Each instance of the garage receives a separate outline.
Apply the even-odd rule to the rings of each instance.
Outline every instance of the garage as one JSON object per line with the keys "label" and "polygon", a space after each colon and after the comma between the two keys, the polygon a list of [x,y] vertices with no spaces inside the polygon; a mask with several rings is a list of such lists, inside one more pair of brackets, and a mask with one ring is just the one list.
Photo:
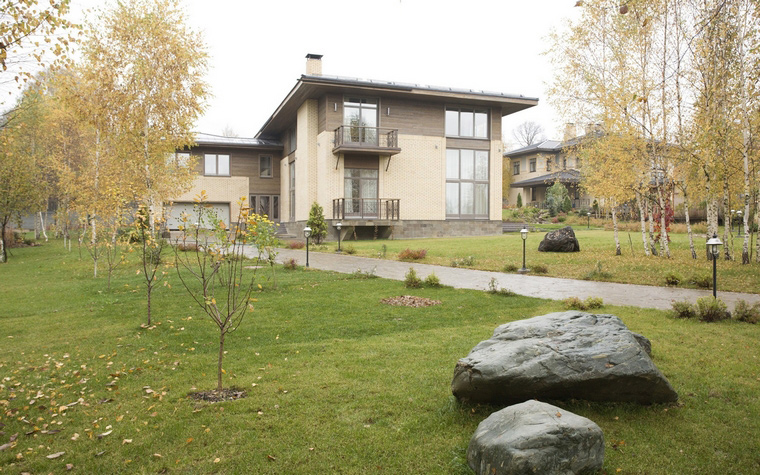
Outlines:
{"label": "garage", "polygon": [[[197,212],[194,208],[194,203],[190,202],[179,202],[174,204],[170,209],[167,224],[168,230],[178,230],[183,223],[181,216],[184,212],[189,215],[188,224],[194,224],[197,219]],[[230,203],[208,203],[207,205],[211,207],[210,211],[216,214],[217,218],[222,220],[228,227],[230,223]],[[209,215],[204,210],[204,227],[210,227],[209,219]]]}

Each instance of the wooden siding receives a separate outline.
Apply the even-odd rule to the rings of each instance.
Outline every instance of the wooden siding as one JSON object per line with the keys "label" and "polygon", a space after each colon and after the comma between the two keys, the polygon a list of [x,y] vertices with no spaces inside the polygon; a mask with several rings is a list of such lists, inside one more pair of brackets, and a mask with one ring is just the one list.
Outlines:
{"label": "wooden siding", "polygon": [[457,138],[446,138],[446,147],[449,148],[463,149],[482,150],[490,150],[491,146],[491,141],[488,139],[479,139]]}
{"label": "wooden siding", "polygon": [[377,156],[353,154],[345,154],[343,158],[344,162],[344,169],[353,168],[366,169],[370,169],[379,170],[379,157]]}

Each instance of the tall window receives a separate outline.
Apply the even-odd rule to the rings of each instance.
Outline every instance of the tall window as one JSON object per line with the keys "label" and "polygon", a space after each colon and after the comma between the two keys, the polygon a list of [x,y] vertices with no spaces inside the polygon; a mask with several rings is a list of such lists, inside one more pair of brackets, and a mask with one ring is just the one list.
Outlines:
{"label": "tall window", "polygon": [[513,161],[513,175],[519,175],[520,173],[520,163],[519,161],[515,161],[514,163]]}
{"label": "tall window", "polygon": [[346,97],[344,101],[344,118],[343,123],[344,127],[344,143],[358,143],[377,144],[378,138],[377,130],[378,118],[378,99],[372,99],[353,97]]}
{"label": "tall window", "polygon": [[529,171],[532,172],[536,172],[536,159],[531,159],[529,163]]}
{"label": "tall window", "polygon": [[446,218],[488,218],[489,206],[489,155],[487,151],[461,149],[447,149],[446,158]]}
{"label": "tall window", "polygon": [[379,208],[378,203],[378,169],[371,169],[346,168],[344,173],[345,207],[344,211],[346,215],[369,217],[377,217]]}
{"label": "tall window", "polygon": [[230,176],[230,155],[214,154],[205,154],[204,173],[207,176]]}
{"label": "tall window", "polygon": [[260,178],[272,178],[272,155],[259,155]]}
{"label": "tall window", "polygon": [[488,114],[486,110],[481,110],[462,108],[447,108],[445,116],[445,136],[458,137],[488,138]]}
{"label": "tall window", "polygon": [[289,201],[290,221],[295,221],[295,185],[296,181],[295,170],[295,161],[289,163]]}
{"label": "tall window", "polygon": [[549,157],[546,161],[546,171],[551,171],[552,167],[551,168],[552,159],[550,158]]}
{"label": "tall window", "polygon": [[297,143],[297,139],[296,126],[294,126],[288,130],[288,144],[287,153],[288,155],[292,153],[296,150]]}

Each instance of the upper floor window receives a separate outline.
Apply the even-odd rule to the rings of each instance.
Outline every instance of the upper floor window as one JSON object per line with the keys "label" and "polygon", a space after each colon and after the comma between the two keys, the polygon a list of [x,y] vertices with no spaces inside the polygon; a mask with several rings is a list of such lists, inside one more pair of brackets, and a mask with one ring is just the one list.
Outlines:
{"label": "upper floor window", "polygon": [[265,178],[272,178],[272,155],[260,155],[259,158],[260,177]]}
{"label": "upper floor window", "polygon": [[549,158],[546,161],[546,171],[551,171],[552,167],[551,168],[552,160],[553,159]]}
{"label": "upper floor window", "polygon": [[296,126],[294,126],[288,130],[288,146],[287,153],[288,155],[292,153],[296,150],[297,143],[297,139]]}
{"label": "upper floor window", "polygon": [[489,206],[489,152],[480,150],[452,149],[446,149],[446,218],[488,218]]}
{"label": "upper floor window", "polygon": [[482,110],[462,108],[447,108],[445,116],[445,135],[455,137],[488,138],[488,114],[486,110]]}
{"label": "upper floor window", "polygon": [[519,161],[515,161],[514,163],[513,161],[513,175],[519,175],[520,173],[520,163]]}
{"label": "upper floor window", "polygon": [[529,163],[529,171],[532,172],[536,172],[536,159],[531,159]]}
{"label": "upper floor window", "polygon": [[204,174],[208,176],[230,176],[230,155],[214,154],[205,154]]}
{"label": "upper floor window", "polygon": [[343,120],[344,130],[343,142],[377,144],[378,138],[377,130],[378,122],[378,100],[369,98],[349,97],[344,98],[344,118]]}
{"label": "upper floor window", "polygon": [[177,153],[167,155],[167,165],[174,165],[180,168],[186,168],[190,160],[190,152],[175,152]]}

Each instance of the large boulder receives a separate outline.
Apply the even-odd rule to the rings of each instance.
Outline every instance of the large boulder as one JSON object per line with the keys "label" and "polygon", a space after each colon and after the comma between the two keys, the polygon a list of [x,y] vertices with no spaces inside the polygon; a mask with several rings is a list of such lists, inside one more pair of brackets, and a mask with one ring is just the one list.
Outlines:
{"label": "large boulder", "polygon": [[566,227],[547,233],[539,245],[538,250],[540,252],[576,252],[580,251],[579,243],[571,226],[566,226]]}
{"label": "large boulder", "polygon": [[492,414],[479,425],[470,442],[467,452],[468,465],[479,475],[510,474],[561,474],[594,473],[602,469],[604,454],[604,439],[602,431],[593,421],[546,403],[533,400],[508,407]]}
{"label": "large boulder", "polygon": [[581,399],[597,401],[611,401],[634,402],[645,404],[675,402],[679,396],[647,355],[651,345],[643,336],[630,332],[621,320],[613,315],[568,311],[540,316],[499,326],[490,339],[480,343],[464,358],[460,359],[456,366],[452,383],[452,392],[460,400],[478,403],[511,404],[533,399]]}

